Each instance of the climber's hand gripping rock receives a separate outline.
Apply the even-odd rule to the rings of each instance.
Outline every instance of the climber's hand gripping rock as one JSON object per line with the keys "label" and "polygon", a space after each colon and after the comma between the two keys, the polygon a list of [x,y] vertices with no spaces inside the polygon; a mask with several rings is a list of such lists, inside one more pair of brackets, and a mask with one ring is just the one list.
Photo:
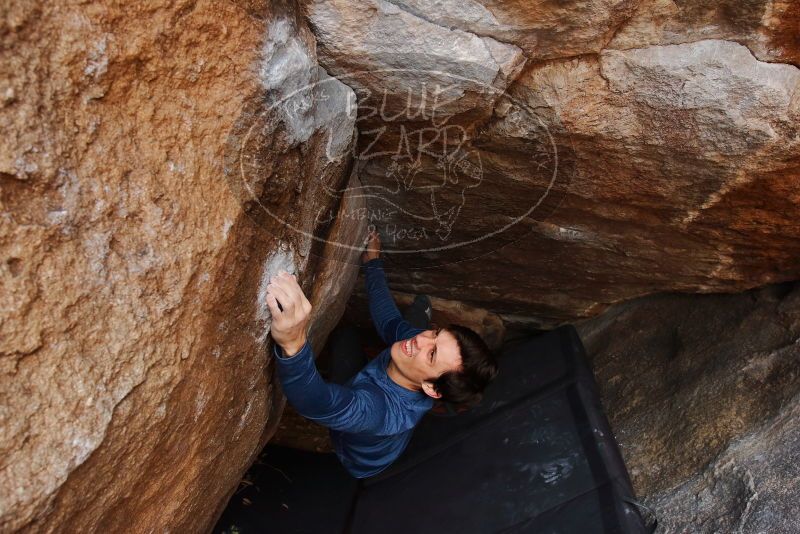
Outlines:
{"label": "climber's hand gripping rock", "polygon": [[306,342],[307,329],[312,306],[303,293],[294,275],[281,271],[278,275],[273,277],[267,287],[267,304],[272,316],[271,333],[274,340],[283,350],[285,356],[291,356],[299,352]]}
{"label": "climber's hand gripping rock", "polygon": [[362,263],[366,263],[369,261],[380,257],[381,247],[381,242],[380,237],[377,231],[373,229],[371,229],[366,239],[365,249],[362,253],[361,257]]}

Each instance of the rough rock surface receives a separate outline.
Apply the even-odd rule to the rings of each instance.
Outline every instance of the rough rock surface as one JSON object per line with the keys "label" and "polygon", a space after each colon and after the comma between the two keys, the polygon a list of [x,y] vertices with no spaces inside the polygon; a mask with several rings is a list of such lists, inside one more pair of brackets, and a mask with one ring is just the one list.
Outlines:
{"label": "rough rock surface", "polygon": [[487,36],[504,43],[512,43],[520,47],[528,58],[538,60],[597,52],[608,42],[617,27],[632,15],[637,5],[636,0],[592,0],[581,2],[552,2],[534,0],[392,0],[387,2],[419,18],[448,30],[457,30],[483,37]]}
{"label": "rough rock surface", "polygon": [[600,389],[602,401],[639,496],[654,508],[665,532],[795,532],[800,516],[795,505],[800,497],[798,458],[800,387],[800,283],[776,285],[735,295],[658,295],[620,304],[578,326]]}
{"label": "rough rock surface", "polygon": [[783,408],[778,416],[733,443],[702,472],[677,487],[649,497],[648,504],[661,512],[661,532],[678,534],[688,531],[704,534],[716,534],[722,532],[793,534],[797,532],[800,515],[797,510],[797,502],[800,495],[800,435],[800,395],[796,397]]}
{"label": "rough rock surface", "polygon": [[[795,221],[800,215],[800,70],[794,65],[798,52],[798,3],[766,0],[718,3],[657,1],[663,10],[651,9],[652,1],[568,3],[471,1],[466,4],[446,1],[373,1],[367,10],[347,0],[330,1],[307,1],[306,9],[326,69],[353,82],[359,101],[359,176],[368,189],[371,222],[380,228],[390,252],[389,279],[394,289],[458,300],[502,314],[507,321],[546,326],[597,314],[611,303],[661,291],[731,292],[800,277],[800,237]],[[504,50],[505,63],[482,49]],[[530,30],[531,19],[552,30]],[[441,93],[447,96],[440,107],[431,105]],[[452,85],[434,90],[449,77]],[[415,79],[406,71],[423,70]]]}
{"label": "rough rock surface", "polygon": [[[270,323],[263,296],[269,275],[282,267],[297,272],[316,308],[315,344],[322,343],[355,279],[354,251],[331,244],[358,242],[366,228],[359,219],[319,217],[322,212],[337,214],[342,206],[359,207],[361,200],[324,194],[323,186],[347,184],[354,117],[346,112],[351,91],[337,81],[326,88],[290,93],[327,76],[317,66],[313,37],[291,7],[263,2],[179,2],[162,4],[13,2],[3,7],[0,122],[0,278],[0,531],[201,531],[207,528],[278,421],[284,401],[274,386],[266,341]],[[288,95],[288,106],[270,107]]]}
{"label": "rough rock surface", "polygon": [[623,25],[608,44],[608,48],[619,49],[641,48],[650,45],[677,44],[706,39],[725,39],[745,44],[760,60],[790,63],[798,66],[800,62],[800,13],[796,2],[789,0],[724,0],[713,2],[698,0],[642,0],[632,18]]}
{"label": "rough rock surface", "polygon": [[[484,258],[479,263],[510,274],[502,278],[515,282],[501,294],[509,313],[523,313],[527,302],[540,306],[545,316],[562,320],[595,314],[605,303],[664,290],[697,291],[732,291],[799,276],[798,227],[792,221],[800,209],[800,139],[798,135],[800,70],[792,66],[758,62],[742,44],[712,40],[680,45],[659,46],[623,51],[607,50],[596,56],[554,62],[527,71],[512,90],[517,101],[525,102],[547,121],[550,134],[575,163],[576,172],[558,185],[564,188],[562,203],[547,219],[534,224],[530,234],[500,251],[494,263]],[[487,130],[487,148],[497,154],[498,165],[511,170],[523,154],[505,148],[516,139],[526,139],[531,118],[514,107]],[[511,272],[535,271],[536,277],[511,277]]]}
{"label": "rough rock surface", "polygon": [[[207,527],[261,445],[273,432],[284,401],[273,387],[267,341],[270,321],[263,299],[269,276],[283,267],[298,273],[316,308],[311,340],[318,349],[341,312],[356,275],[356,247],[367,221],[380,227],[388,253],[392,287],[488,310],[510,322],[544,326],[600,313],[608,304],[661,291],[732,292],[800,277],[800,3],[785,0],[588,0],[583,2],[472,0],[308,0],[302,3],[309,27],[292,1],[14,2],[0,8],[0,531],[195,530]],[[719,489],[702,495],[726,511],[745,508],[737,525],[767,525],[770,510],[749,497],[753,483],[780,500],[777,461],[768,456],[740,459],[770,440],[795,439],[790,422],[797,381],[795,291],[755,293],[758,305],[743,306],[739,297],[709,297],[706,315],[693,306],[663,305],[681,319],[661,366],[683,378],[646,377],[655,394],[608,375],[612,422],[621,429],[638,488],[685,519],[697,487],[720,480]],[[657,438],[686,452],[673,463],[666,463]],[[699,511],[698,523],[727,529]],[[732,332],[706,347],[709,332]]]}

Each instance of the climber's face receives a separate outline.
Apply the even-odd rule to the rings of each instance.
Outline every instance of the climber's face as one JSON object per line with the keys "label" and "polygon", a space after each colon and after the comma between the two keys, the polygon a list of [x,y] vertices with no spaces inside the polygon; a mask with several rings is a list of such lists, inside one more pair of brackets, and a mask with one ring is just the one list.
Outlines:
{"label": "climber's face", "polygon": [[432,382],[445,372],[459,370],[462,362],[458,344],[454,336],[445,329],[425,330],[411,338],[393,343],[391,350],[392,365],[388,371],[391,378],[399,384],[410,389],[420,389],[430,396],[436,398],[440,396],[433,387]]}

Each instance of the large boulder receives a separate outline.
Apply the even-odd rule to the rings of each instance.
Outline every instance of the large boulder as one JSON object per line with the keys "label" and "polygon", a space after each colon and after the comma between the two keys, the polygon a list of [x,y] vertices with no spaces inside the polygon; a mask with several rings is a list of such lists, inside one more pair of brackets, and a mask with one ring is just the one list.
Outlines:
{"label": "large boulder", "polygon": [[[797,3],[784,0],[723,1],[605,0],[570,2],[478,0],[304,0],[301,7],[284,0],[242,0],[226,3],[183,1],[160,4],[15,2],[3,7],[0,95],[0,277],[0,530],[201,530],[208,527],[261,445],[272,435],[285,402],[273,382],[265,291],[270,276],[282,269],[295,271],[315,306],[311,342],[319,349],[342,311],[357,274],[358,245],[368,223],[383,232],[390,284],[401,293],[429,293],[450,317],[467,318],[496,335],[507,322],[543,327],[597,314],[615,302],[662,291],[732,292],[800,277],[800,83]],[[686,501],[657,480],[685,484],[717,454],[738,454],[732,439],[753,428],[754,416],[742,415],[743,431],[720,427],[709,446],[652,474],[633,463],[637,485],[656,500],[683,511]],[[790,364],[779,354],[749,373],[774,398],[789,401],[792,385],[770,377]],[[667,441],[699,442],[691,427],[661,436]],[[782,429],[765,427],[753,439],[781,439]],[[751,413],[776,406],[758,396]]]}
{"label": "large boulder", "polygon": [[621,26],[608,44],[608,48],[619,49],[641,48],[650,45],[677,44],[706,39],[723,39],[743,43],[761,60],[789,63],[797,66],[800,61],[800,10],[797,3],[792,0],[721,0],[713,2],[702,0],[691,0],[678,2],[671,0],[640,0],[633,16]]}
{"label": "large boulder", "polygon": [[276,427],[285,401],[273,382],[268,334],[270,319],[264,300],[268,277],[283,268],[295,272],[315,306],[314,344],[320,346],[340,313],[357,274],[356,249],[336,245],[357,244],[365,232],[363,220],[326,216],[361,206],[361,200],[330,193],[349,184],[354,117],[346,111],[353,92],[318,68],[313,37],[292,6],[277,2],[181,2],[158,4],[13,2],[3,8],[0,161],[0,341],[0,531],[162,531],[195,532],[207,529],[257,452]]}
{"label": "large boulder", "polygon": [[[606,50],[597,56],[552,62],[527,71],[512,89],[513,105],[485,129],[485,145],[501,172],[524,181],[527,171],[518,164],[527,151],[519,139],[534,141],[541,135],[529,126],[543,119],[557,147],[557,155],[565,155],[575,172],[556,183],[564,201],[543,220],[533,221],[531,233],[499,252],[490,264],[501,284],[499,303],[491,303],[499,288],[470,291],[489,306],[515,314],[541,315],[546,320],[564,321],[596,314],[605,304],[659,291],[735,291],[776,281],[794,279],[800,275],[800,234],[793,220],[800,215],[800,140],[798,136],[800,72],[795,66],[759,62],[742,44],[710,39],[689,44],[657,46],[623,51]],[[435,275],[456,277],[441,269]],[[526,270],[537,276],[514,276]]]}
{"label": "large boulder", "polygon": [[[611,303],[661,291],[733,292],[800,276],[800,235],[795,221],[800,215],[800,70],[795,66],[797,3],[774,1],[704,3],[656,1],[663,11],[651,9],[653,2],[516,3],[481,0],[465,4],[445,1],[373,1],[363,10],[349,0],[307,1],[306,10],[326,69],[354,82],[360,106],[358,157],[359,176],[370,194],[371,222],[382,230],[388,250],[388,274],[393,289],[463,301],[501,314],[506,321],[546,327],[599,313]],[[431,113],[431,103],[444,93],[446,100]]]}
{"label": "large boulder", "polygon": [[[481,38],[489,37],[503,43],[512,43],[522,49],[527,57],[533,60],[540,60],[598,52],[608,43],[617,28],[633,15],[641,0],[592,0],[577,2],[555,2],[543,0],[391,0],[381,0],[371,5],[391,6],[392,11],[417,18],[429,28],[425,35],[414,35],[416,39],[453,31]],[[338,11],[350,11],[345,2],[336,2]],[[365,31],[363,27],[356,34],[356,38]],[[315,0],[314,4],[319,5],[323,3]]]}
{"label": "large boulder", "polygon": [[666,533],[768,532],[787,533],[796,532],[798,517],[796,503],[800,495],[798,461],[800,377],[800,283],[785,283],[734,295],[654,295],[613,306],[603,314],[578,325],[597,380],[602,401],[638,493],[654,509]]}
{"label": "large boulder", "polygon": [[793,534],[797,532],[798,514],[796,505],[800,492],[800,429],[797,422],[800,417],[800,396],[795,396],[775,418],[767,420],[762,426],[732,443],[701,472],[672,489],[649,497],[647,502],[660,513],[662,533],[677,534],[689,531],[701,534],[715,534],[721,532],[767,532],[775,534]]}

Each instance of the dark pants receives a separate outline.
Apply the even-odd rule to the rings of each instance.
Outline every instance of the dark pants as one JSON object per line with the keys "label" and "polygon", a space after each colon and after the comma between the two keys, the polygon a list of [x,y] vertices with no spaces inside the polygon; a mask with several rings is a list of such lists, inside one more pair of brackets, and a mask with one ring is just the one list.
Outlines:
{"label": "dark pants", "polygon": [[[337,327],[332,333],[328,342],[330,354],[330,366],[329,381],[338,384],[345,384],[367,364],[368,360],[363,348],[362,340],[357,328],[349,325],[343,325]],[[430,321],[422,306],[416,301],[403,312],[404,319],[410,323],[414,328],[430,329]]]}

